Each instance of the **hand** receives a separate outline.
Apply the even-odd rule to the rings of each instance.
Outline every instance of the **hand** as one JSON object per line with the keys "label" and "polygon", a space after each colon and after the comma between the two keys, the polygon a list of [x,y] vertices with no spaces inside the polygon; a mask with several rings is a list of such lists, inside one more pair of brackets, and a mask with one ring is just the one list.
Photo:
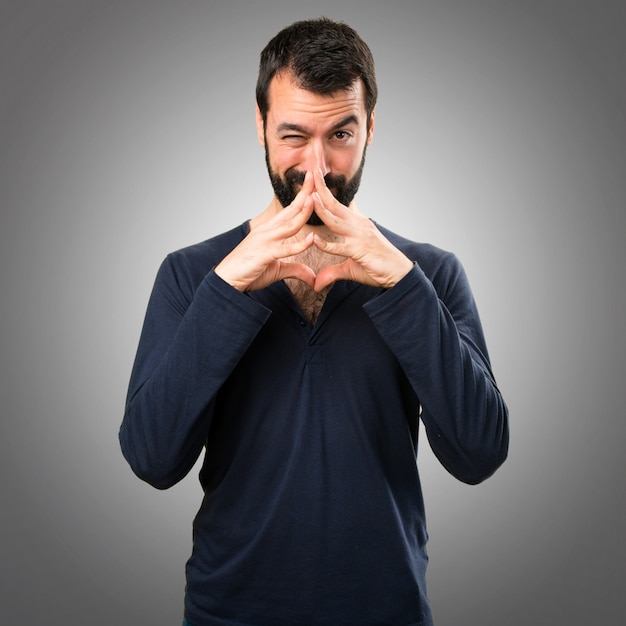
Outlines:
{"label": "hand", "polygon": [[216,266],[215,273],[241,292],[258,290],[285,278],[296,278],[306,283],[314,289],[316,275],[312,269],[301,263],[287,262],[282,260],[301,253],[313,244],[313,233],[308,234],[305,238],[298,240],[292,239],[306,223],[314,209],[314,201],[311,195],[314,188],[313,175],[308,173],[301,189],[291,205],[281,210],[274,216],[257,224],[239,245]]}
{"label": "hand", "polygon": [[333,282],[339,280],[352,280],[363,284],[386,288],[390,288],[406,276],[413,266],[412,261],[388,241],[370,220],[358,211],[354,203],[347,207],[337,201],[326,185],[321,172],[314,172],[315,191],[313,195],[315,211],[330,231],[340,236],[340,242],[328,242],[316,233],[313,243],[320,249],[330,254],[347,258],[342,263],[325,267],[319,271],[315,280],[314,289],[318,292]]}

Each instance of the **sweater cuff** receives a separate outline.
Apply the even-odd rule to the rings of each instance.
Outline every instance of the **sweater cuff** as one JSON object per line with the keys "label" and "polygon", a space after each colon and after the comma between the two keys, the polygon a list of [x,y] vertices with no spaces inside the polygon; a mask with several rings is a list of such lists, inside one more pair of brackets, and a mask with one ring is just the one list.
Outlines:
{"label": "sweater cuff", "polygon": [[429,292],[434,292],[434,288],[432,284],[418,264],[415,262],[413,268],[395,285],[374,298],[363,305],[365,312],[372,318],[381,316],[385,317],[389,316],[396,317],[401,313],[403,309],[410,307],[414,307],[416,297],[427,297]]}
{"label": "sweater cuff", "polygon": [[226,310],[230,310],[247,316],[252,318],[263,325],[271,315],[271,310],[266,307],[252,298],[247,294],[239,291],[216,274],[213,268],[205,277],[203,283],[210,293],[212,298],[216,297],[222,300]]}

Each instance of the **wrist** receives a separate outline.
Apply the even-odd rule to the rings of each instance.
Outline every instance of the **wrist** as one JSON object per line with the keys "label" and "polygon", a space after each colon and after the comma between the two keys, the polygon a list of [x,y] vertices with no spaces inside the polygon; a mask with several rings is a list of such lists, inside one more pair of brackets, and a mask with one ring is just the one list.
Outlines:
{"label": "wrist", "polygon": [[407,257],[403,255],[403,259],[398,265],[397,271],[394,274],[391,280],[389,287],[393,287],[406,277],[414,267],[414,263]]}
{"label": "wrist", "polygon": [[233,278],[229,274],[227,268],[224,267],[224,263],[222,262],[215,266],[213,271],[222,281],[241,292],[245,289]]}

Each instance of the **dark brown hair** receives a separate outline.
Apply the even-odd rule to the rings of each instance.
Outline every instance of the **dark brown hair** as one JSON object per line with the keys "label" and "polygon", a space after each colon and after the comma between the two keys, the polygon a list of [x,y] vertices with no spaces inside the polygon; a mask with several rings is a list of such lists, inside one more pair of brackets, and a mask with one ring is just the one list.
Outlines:
{"label": "dark brown hair", "polygon": [[336,22],[326,18],[296,22],[278,33],[267,45],[261,53],[259,71],[256,89],[256,100],[264,122],[269,108],[268,95],[270,82],[274,76],[284,71],[290,71],[301,88],[322,95],[330,95],[338,91],[349,89],[359,77],[363,82],[365,89],[365,108],[369,119],[376,103],[378,93],[375,76],[374,62],[370,49],[354,29],[342,22]]}

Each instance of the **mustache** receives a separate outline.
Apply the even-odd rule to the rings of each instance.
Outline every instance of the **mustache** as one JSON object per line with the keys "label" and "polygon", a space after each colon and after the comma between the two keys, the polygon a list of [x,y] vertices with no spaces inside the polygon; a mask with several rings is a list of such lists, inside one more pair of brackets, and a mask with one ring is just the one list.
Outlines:
{"label": "mustache", "polygon": [[[341,189],[346,185],[347,181],[346,177],[343,175],[336,175],[329,173],[323,177],[326,185],[329,189]],[[294,185],[303,185],[305,177],[305,171],[290,169],[285,172],[285,180],[287,184]]]}

